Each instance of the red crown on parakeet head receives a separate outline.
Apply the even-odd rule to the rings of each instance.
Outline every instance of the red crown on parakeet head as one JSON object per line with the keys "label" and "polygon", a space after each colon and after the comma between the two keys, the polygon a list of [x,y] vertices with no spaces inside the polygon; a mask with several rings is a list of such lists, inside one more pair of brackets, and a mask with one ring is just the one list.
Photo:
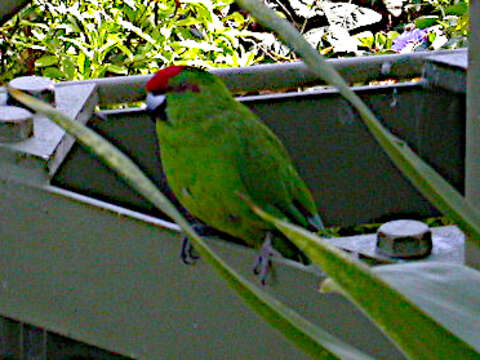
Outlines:
{"label": "red crown on parakeet head", "polygon": [[159,93],[174,92],[178,93],[191,92],[200,93],[200,87],[190,80],[186,79],[184,81],[173,86],[169,83],[170,79],[174,78],[181,73],[186,69],[190,70],[193,72],[207,72],[204,68],[193,67],[189,66],[182,66],[175,65],[166,68],[159,71],[147,82],[146,86],[146,90],[151,93],[157,94]]}
{"label": "red crown on parakeet head", "polygon": [[166,91],[168,88],[168,83],[170,79],[176,76],[182,72],[188,66],[183,66],[173,65],[175,66],[170,66],[157,72],[146,84],[146,90],[150,92]]}

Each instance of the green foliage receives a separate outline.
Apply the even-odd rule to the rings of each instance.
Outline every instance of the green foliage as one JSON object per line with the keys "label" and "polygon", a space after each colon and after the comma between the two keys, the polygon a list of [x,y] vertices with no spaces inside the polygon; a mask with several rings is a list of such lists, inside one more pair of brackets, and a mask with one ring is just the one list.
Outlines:
{"label": "green foliage", "polygon": [[[393,53],[395,52],[391,49],[394,41],[400,34],[396,31],[391,31],[385,32],[381,31],[374,34],[370,31],[365,31],[354,36],[360,41],[359,48],[364,49],[368,49],[368,53],[382,54],[386,54]],[[361,52],[365,54],[365,51]]]}
{"label": "green foliage", "polygon": [[[408,22],[401,24],[395,30],[385,31],[381,31],[374,34],[370,32],[365,32],[355,35],[362,44],[358,47],[368,53],[380,54],[398,52],[409,52],[417,50],[428,50],[451,49],[467,46],[468,30],[468,3],[461,0],[457,2],[449,0],[435,1],[437,0],[427,0],[420,2],[414,0],[405,6],[404,13]],[[399,39],[400,34],[409,39],[409,33],[413,35],[416,30],[421,30],[425,37],[420,40],[411,38],[400,45],[396,46],[394,45]]]}
{"label": "green foliage", "polygon": [[[456,48],[466,46],[468,33],[468,0],[411,0],[405,1],[403,6],[396,10],[388,7],[394,0],[372,1],[368,3],[360,1],[341,2],[337,1],[293,0],[288,1],[274,0],[267,0],[267,4],[278,12],[284,13],[284,17],[302,32],[311,45],[319,49],[322,54],[331,57],[376,54],[384,54],[400,52],[410,52],[418,50],[436,50],[446,48]],[[296,59],[294,54],[285,46],[279,46],[277,41],[269,40],[263,40],[263,48],[268,49],[267,56],[277,61],[282,61],[286,59]],[[422,29],[428,34],[419,41],[411,41],[403,42],[401,46],[395,46],[396,38],[404,33],[408,39],[409,32],[415,29]]]}
{"label": "green foliage", "polygon": [[421,29],[430,28],[431,34],[429,41],[429,48],[433,50],[437,50],[441,48],[448,49],[463,47],[468,46],[469,20],[468,14],[469,4],[469,0],[414,0],[405,6],[405,12],[408,16],[410,23]]}
{"label": "green foliage", "polygon": [[[249,66],[255,63],[289,61],[298,59],[293,52],[255,22],[252,17],[236,9],[231,0],[169,0],[161,1],[139,0],[32,0],[31,4],[0,28],[0,84],[20,75],[41,75],[60,80],[76,80],[123,75],[147,74],[174,62],[209,67]],[[349,2],[337,2],[306,0],[267,0],[269,6],[303,33],[311,44],[324,54],[333,57],[337,56],[391,53],[395,38],[410,28],[427,29],[427,41],[404,48],[402,52],[424,49],[452,48],[465,46],[468,33],[468,2],[461,0],[409,0],[402,9],[397,25],[385,22],[388,16],[365,6],[378,7],[379,1],[360,5]]]}
{"label": "green foliage", "polygon": [[230,10],[231,0],[183,1],[180,7],[174,0],[156,2],[144,0],[113,1],[108,0],[75,1],[71,0],[36,0],[0,29],[0,81],[4,82],[22,74],[44,75],[59,80],[77,80],[122,75],[145,74],[154,72],[160,67],[174,62],[209,67],[234,66],[247,66],[261,60],[262,56],[244,40],[254,36],[247,28],[252,21],[250,17]]}

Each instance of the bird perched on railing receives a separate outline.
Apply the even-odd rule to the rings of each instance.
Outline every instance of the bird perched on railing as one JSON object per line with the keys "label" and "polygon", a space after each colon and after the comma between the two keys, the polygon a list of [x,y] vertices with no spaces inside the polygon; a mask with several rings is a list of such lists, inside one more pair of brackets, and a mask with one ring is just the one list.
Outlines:
{"label": "bird perched on railing", "polygon": [[[295,169],[285,148],[277,136],[244,105],[237,101],[218,77],[202,69],[183,66],[171,66],[156,73],[147,83],[147,110],[155,121],[160,150],[161,159],[168,184],[180,203],[194,216],[207,225],[240,239],[246,244],[261,250],[254,269],[264,283],[267,275],[271,256],[279,255],[308,264],[308,259],[295,245],[277,231],[274,226],[258,217],[238,195],[243,194],[270,214],[315,231],[322,230],[323,226],[310,191]],[[188,246],[184,246],[182,252],[183,261],[189,256]]]}

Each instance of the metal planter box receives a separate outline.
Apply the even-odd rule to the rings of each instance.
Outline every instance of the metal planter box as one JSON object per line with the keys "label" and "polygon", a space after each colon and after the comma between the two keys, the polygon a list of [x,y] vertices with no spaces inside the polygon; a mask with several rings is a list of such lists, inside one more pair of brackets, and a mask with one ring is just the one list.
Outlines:
{"label": "metal planter box", "polygon": [[[45,119],[35,118],[36,137],[19,143],[0,143],[0,314],[134,359],[203,358],[305,359],[304,355],[250,311],[209,267],[201,261],[194,266],[184,266],[179,259],[180,237],[177,227],[128,187],[94,157],[75,144],[72,139]],[[349,225],[401,217],[423,217],[435,214],[434,210],[402,176],[370,136],[353,110],[333,89],[326,88],[302,92],[295,91],[241,97],[284,141],[302,175],[311,188],[327,225]],[[398,82],[388,85],[358,87],[358,91],[391,130],[399,135],[462,192],[464,177],[465,79],[466,51],[337,60],[332,63],[353,83],[389,78],[408,79],[419,76],[419,81]],[[153,126],[141,108],[103,112],[101,117],[91,117],[95,105],[140,100],[146,77],[140,76],[61,84],[56,85],[57,106],[104,135],[138,162],[149,176],[161,183],[162,175],[158,158]],[[265,289],[305,316],[340,337],[379,358],[398,359],[403,358],[369,321],[341,296],[321,295],[315,291],[321,278],[290,262],[283,262],[276,265],[276,281]],[[312,84],[314,79],[301,63],[218,71],[234,92],[297,88]],[[233,266],[248,277],[256,253],[237,245],[211,240],[211,245]],[[60,359],[57,343],[45,340],[40,347],[45,359]],[[20,328],[4,319],[3,328],[15,341]],[[21,346],[5,346],[14,355],[30,359]],[[41,338],[54,339],[43,331]]]}

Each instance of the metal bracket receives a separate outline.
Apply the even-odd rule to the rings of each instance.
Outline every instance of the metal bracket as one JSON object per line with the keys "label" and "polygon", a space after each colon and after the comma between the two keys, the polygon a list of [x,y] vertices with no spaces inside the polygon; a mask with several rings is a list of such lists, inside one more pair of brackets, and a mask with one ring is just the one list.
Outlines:
{"label": "metal bracket", "polygon": [[[52,177],[74,143],[74,139],[50,120],[40,115],[34,115],[34,136],[22,141],[0,143],[0,168],[7,168],[6,174],[21,174],[29,180],[33,179],[47,181]],[[95,84],[82,83],[65,86],[55,86],[55,101],[57,109],[74,119],[84,124],[90,119],[98,102],[98,97]]]}
{"label": "metal bracket", "polygon": [[440,55],[438,54],[427,58],[424,67],[424,77],[428,82],[430,86],[438,86],[457,93],[466,93],[467,84],[466,73],[468,65],[468,54],[465,48],[464,50],[452,53]]}

